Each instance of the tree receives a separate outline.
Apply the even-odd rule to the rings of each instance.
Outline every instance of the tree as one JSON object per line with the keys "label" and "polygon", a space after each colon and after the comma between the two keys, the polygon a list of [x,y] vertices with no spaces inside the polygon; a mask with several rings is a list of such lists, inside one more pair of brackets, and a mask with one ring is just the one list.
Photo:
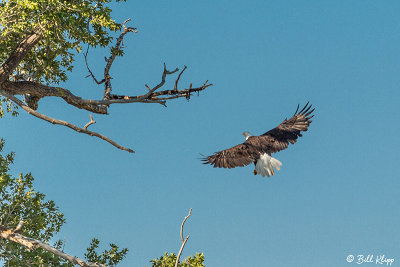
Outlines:
{"label": "tree", "polygon": [[[180,69],[169,71],[165,64],[161,77],[161,82],[152,87],[146,84],[145,94],[132,96],[114,94],[111,83],[112,78],[110,70],[117,56],[122,56],[124,52],[122,46],[125,35],[129,33],[137,33],[137,29],[125,26],[128,20],[121,24],[114,21],[111,16],[111,10],[107,5],[113,0],[26,0],[22,1],[13,0],[0,2],[0,59],[2,63],[0,70],[0,95],[4,97],[1,101],[6,104],[9,111],[14,111],[17,105],[33,116],[51,123],[66,126],[76,131],[100,138],[120,149],[133,153],[132,149],[124,147],[104,135],[88,130],[89,126],[96,122],[92,119],[82,128],[68,122],[52,118],[37,111],[40,99],[51,96],[61,98],[70,105],[97,114],[106,115],[111,104],[138,103],[153,103],[160,104],[165,106],[167,101],[183,97],[189,100],[192,93],[198,93],[211,85],[207,81],[202,85],[194,88],[191,83],[186,89],[179,89],[179,79],[185,70],[186,66],[180,71],[176,79],[174,88],[160,91],[159,89],[164,86],[167,75],[177,73]],[[110,56],[106,58],[103,78],[98,80],[93,74],[86,60],[86,64],[89,74],[97,84],[104,84],[104,92],[101,99],[84,99],[64,88],[57,86],[60,81],[65,82],[68,78],[67,73],[72,71],[75,56],[82,52],[83,47],[87,45],[85,60],[90,47],[105,47],[110,45],[113,40],[112,33],[121,31],[114,45],[110,50]],[[24,96],[24,101],[15,96]]]}
{"label": "tree", "polygon": [[[130,96],[115,94],[112,87],[111,69],[116,58],[124,55],[123,42],[127,33],[137,33],[137,29],[126,25],[129,19],[119,24],[111,18],[111,10],[108,6],[113,0],[12,0],[0,2],[0,118],[7,112],[17,115],[18,107],[36,117],[51,123],[66,126],[76,131],[100,138],[120,149],[133,153],[132,149],[120,145],[111,139],[99,133],[87,130],[89,126],[95,123],[91,114],[89,122],[84,126],[80,127],[68,122],[50,117],[38,111],[40,99],[48,97],[57,97],[62,99],[69,105],[100,115],[107,115],[111,105],[116,104],[138,103],[159,104],[166,106],[167,102],[180,97],[189,100],[192,94],[201,92],[211,85],[207,81],[198,87],[190,85],[180,90],[179,81],[181,76],[187,68],[170,70],[164,64],[160,82],[151,87],[145,83],[143,95]],[[0,262],[4,262],[7,266],[29,266],[33,265],[68,266],[75,264],[83,266],[114,266],[126,256],[127,249],[120,250],[116,245],[110,244],[110,249],[100,254],[96,253],[100,240],[93,239],[85,255],[85,261],[62,252],[64,241],[50,243],[65,222],[65,218],[53,201],[45,201],[45,195],[33,189],[33,178],[30,174],[13,177],[8,173],[9,167],[13,160],[13,153],[0,158]],[[100,99],[85,99],[65,88],[58,86],[60,82],[66,82],[69,74],[73,69],[75,58],[78,54],[83,54],[89,75],[95,83],[104,86]],[[101,79],[97,79],[89,67],[87,56],[90,48],[110,46],[110,54],[105,59],[104,74]],[[184,246],[184,242],[178,255],[172,254],[161,257],[152,261],[154,266],[168,266],[170,260],[175,261],[175,266],[189,263],[193,266],[202,266],[204,258],[201,253],[188,258],[182,263],[178,260]],[[177,74],[174,87],[167,90],[161,90],[165,84],[167,76]],[[114,0],[119,3],[126,0]],[[0,141],[0,152],[3,145]]]}
{"label": "tree", "polygon": [[[99,255],[96,251],[99,245],[99,240],[93,239],[85,255],[86,262],[63,252],[65,241],[59,240],[50,245],[51,241],[60,230],[62,226],[66,221],[63,215],[53,201],[47,200],[44,194],[34,190],[33,185],[34,179],[30,173],[13,177],[9,174],[10,166],[13,162],[14,154],[11,153],[4,156],[0,153],[0,237],[0,261],[4,261],[5,266],[72,266],[72,263],[82,266],[114,266],[124,258],[128,251],[126,248],[121,250],[114,244],[110,244],[110,249]],[[4,144],[3,138],[0,141],[0,152],[2,151]]]}

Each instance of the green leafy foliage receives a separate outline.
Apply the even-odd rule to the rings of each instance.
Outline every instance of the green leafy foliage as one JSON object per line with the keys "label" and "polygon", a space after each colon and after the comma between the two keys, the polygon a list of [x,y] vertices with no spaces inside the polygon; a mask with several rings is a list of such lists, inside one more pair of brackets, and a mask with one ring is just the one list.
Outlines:
{"label": "green leafy foliage", "polygon": [[[152,267],[174,267],[177,257],[177,255],[173,253],[169,254],[166,251],[165,254],[159,258],[149,261],[152,263]],[[196,253],[196,255],[190,256],[186,258],[183,262],[181,260],[178,264],[179,267],[204,267],[204,254],[202,253]]]}
{"label": "green leafy foliage", "polygon": [[103,264],[107,266],[114,266],[120,262],[126,255],[128,251],[129,250],[125,248],[120,251],[119,250],[118,246],[114,244],[110,244],[110,248],[111,247],[108,251],[106,250],[100,255],[95,251],[98,247],[100,242],[98,239],[94,238],[95,239],[92,239],[91,243],[85,254],[85,257],[88,262],[95,262]]}
{"label": "green leafy foliage", "polygon": [[[22,219],[24,224],[21,234],[25,236],[30,237],[49,243],[51,238],[59,231],[61,226],[65,223],[65,218],[53,201],[46,201],[44,193],[36,192],[33,188],[33,181],[34,179],[30,173],[25,175],[21,174],[17,177],[12,177],[9,173],[9,166],[13,163],[14,155],[15,154],[11,153],[4,156],[0,154],[0,224],[10,228],[15,228]],[[48,263],[49,264],[58,264],[64,266],[69,266],[68,264],[52,254],[41,250],[28,251],[19,244],[4,239],[0,239],[0,259],[4,260],[7,266],[23,266]],[[58,241],[52,245],[58,249],[62,249],[63,241]],[[2,151],[5,142],[1,138],[0,145],[0,151]]]}
{"label": "green leafy foliage", "polygon": [[2,118],[5,114],[6,113],[11,113],[12,116],[17,116],[18,114],[17,110],[18,106],[15,104],[11,102],[4,98],[0,97],[0,118]]}
{"label": "green leafy foliage", "polygon": [[111,16],[111,9],[107,6],[112,0],[11,0],[0,2],[0,62],[4,62],[22,39],[36,28],[42,29],[42,37],[39,43],[22,61],[14,76],[16,80],[28,77],[38,82],[55,83],[67,80],[67,72],[73,69],[74,55],[82,50],[83,45],[106,47],[112,39],[109,33],[121,30],[121,24],[115,22]]}
{"label": "green leafy foliage", "polygon": [[[64,216],[52,200],[46,200],[44,194],[36,191],[33,187],[33,183],[34,179],[30,173],[14,177],[9,174],[10,166],[13,162],[14,158],[14,153],[10,153],[6,155],[0,154],[0,224],[9,228],[14,229],[21,220],[25,222],[20,234],[49,244],[61,251],[65,245],[63,241],[57,241],[52,244],[50,243],[65,222]],[[73,265],[49,252],[39,249],[29,251],[19,244],[0,238],[0,263],[3,262],[7,266],[73,266]],[[93,239],[86,256],[88,262],[95,262],[104,263],[110,266],[114,266],[122,260],[127,253],[127,248],[120,251],[116,245],[110,244],[110,250],[106,251],[99,255],[93,250],[98,247],[99,242],[97,239]],[[0,153],[4,145],[4,140],[0,139]]]}

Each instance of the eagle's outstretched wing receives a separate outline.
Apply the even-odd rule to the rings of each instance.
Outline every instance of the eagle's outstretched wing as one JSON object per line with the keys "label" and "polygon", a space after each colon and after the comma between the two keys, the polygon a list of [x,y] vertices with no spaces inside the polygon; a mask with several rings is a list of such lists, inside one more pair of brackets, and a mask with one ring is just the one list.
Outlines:
{"label": "eagle's outstretched wing", "polygon": [[241,167],[252,163],[259,158],[259,156],[255,149],[245,142],[245,143],[240,144],[228,149],[217,152],[213,155],[203,158],[202,160],[204,164],[210,164],[214,167],[224,168],[228,168]]}
{"label": "eagle's outstretched wing", "polygon": [[307,131],[309,125],[313,116],[310,116],[314,109],[310,110],[312,106],[307,103],[300,112],[296,112],[299,110],[299,105],[293,117],[288,120],[286,119],[278,126],[260,136],[251,136],[243,143],[228,149],[217,152],[213,155],[203,158],[202,160],[204,164],[210,164],[214,167],[225,168],[229,168],[240,167],[251,164],[259,159],[261,154],[266,153],[271,154],[287,148],[290,143],[294,144],[297,140],[297,138],[302,136],[300,131]]}
{"label": "eagle's outstretched wing", "polygon": [[260,138],[259,143],[263,143],[267,146],[262,148],[269,154],[278,152],[287,148],[289,143],[294,144],[297,140],[297,138],[302,136],[301,131],[307,131],[310,124],[312,122],[311,119],[314,115],[310,114],[316,109],[311,109],[312,105],[308,102],[298,113],[299,107],[298,106],[294,115],[289,120],[285,119],[282,123],[275,128],[269,131],[258,137]]}

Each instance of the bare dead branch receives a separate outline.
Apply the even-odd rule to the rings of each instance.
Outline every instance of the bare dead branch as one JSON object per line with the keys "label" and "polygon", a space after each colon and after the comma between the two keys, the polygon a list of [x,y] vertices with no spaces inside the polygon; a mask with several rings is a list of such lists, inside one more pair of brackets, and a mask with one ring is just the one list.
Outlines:
{"label": "bare dead branch", "polygon": [[[146,83],[145,85],[148,90],[147,94],[136,96],[114,95],[116,94],[109,95],[109,99],[103,101],[89,100],[83,100],[83,103],[87,103],[99,105],[109,105],[115,103],[123,103],[142,102],[159,103],[165,105],[166,100],[174,99],[182,97],[189,99],[190,95],[195,92],[199,93],[199,92],[204,90],[208,87],[214,84],[207,84],[208,80],[201,86],[196,88],[192,88],[192,83],[188,89],[178,90],[178,83],[181,76],[184,71],[187,67],[185,66],[176,79],[175,84],[174,90],[155,91],[160,88],[164,85],[166,80],[166,76],[175,73],[180,70],[177,68],[172,71],[168,71],[164,62],[164,69],[162,75],[161,82],[151,89]],[[165,95],[171,96],[163,98],[158,96],[164,96]]]}
{"label": "bare dead branch", "polygon": [[130,99],[129,96],[120,96],[112,95],[112,97],[116,96],[116,99],[104,100],[82,100],[82,103],[87,103],[102,105],[120,104],[135,103],[152,103],[165,104],[165,101],[156,99],[142,99],[138,98]]}
{"label": "bare dead branch", "polygon": [[175,267],[178,267],[180,257],[184,248],[184,247],[190,236],[191,235],[187,235],[185,239],[183,237],[183,228],[185,223],[187,219],[191,216],[192,208],[189,211],[189,213],[184,219],[181,225],[180,235],[181,237],[182,244],[178,254],[177,253],[177,258],[175,263]]}
{"label": "bare dead branch", "polygon": [[119,37],[118,36],[117,41],[115,46],[111,48],[111,54],[109,58],[105,58],[105,59],[107,63],[104,72],[105,88],[103,100],[108,99],[108,97],[111,93],[112,89],[111,84],[111,77],[109,73],[112,65],[121,48],[123,41],[124,36],[129,32],[137,33],[138,32],[136,28],[130,27],[126,27],[126,23],[132,19],[128,19],[123,22],[123,30]]}
{"label": "bare dead branch", "polygon": [[204,84],[200,87],[196,88],[191,88],[182,90],[178,90],[177,93],[173,93],[175,92],[170,90],[160,91],[153,94],[153,96],[157,96],[156,97],[160,96],[169,95],[173,97],[167,98],[156,98],[159,99],[164,100],[173,99],[181,97],[185,97],[189,94],[196,93],[194,92],[200,93],[198,92],[202,91],[208,87],[214,85],[212,84]]}
{"label": "bare dead branch", "polygon": [[68,261],[73,264],[76,264],[83,267],[106,267],[105,265],[98,263],[89,263],[82,260],[78,258],[65,253],[47,244],[35,239],[24,236],[16,232],[22,228],[23,222],[21,221],[15,229],[11,229],[4,226],[0,224],[0,236],[5,239],[19,244],[23,246],[28,250],[33,250],[41,248],[51,253]]}
{"label": "bare dead branch", "polygon": [[[191,94],[195,92],[199,92],[207,88],[208,87],[214,85],[212,84],[207,84],[205,85],[197,88],[193,88],[181,90],[179,90],[176,92],[173,90],[167,90],[156,92],[151,95],[151,99],[156,100],[167,100],[179,98],[183,97],[187,97],[188,94]],[[112,99],[108,101],[94,101],[90,100],[90,101],[86,103],[98,104],[102,104],[100,103],[106,104],[121,103],[144,102],[146,95],[136,96],[126,96],[112,95],[113,99]],[[161,96],[165,96],[163,95],[168,95],[171,97],[158,97]],[[84,104],[88,100],[83,100]],[[121,101],[116,101],[119,100]]]}
{"label": "bare dead branch", "polygon": [[68,122],[56,119],[50,117],[35,111],[26,105],[20,100],[13,95],[8,93],[5,91],[0,89],[0,94],[12,101],[23,109],[28,113],[36,117],[51,123],[54,124],[62,125],[70,128],[76,131],[76,132],[83,133],[87,134],[91,136],[95,136],[106,141],[116,147],[122,150],[127,151],[131,153],[135,153],[134,152],[133,150],[122,146],[118,144],[114,141],[107,137],[96,132],[89,131],[72,124]]}
{"label": "bare dead branch", "polygon": [[93,124],[97,122],[95,121],[94,121],[92,116],[93,115],[89,114],[90,120],[83,128],[85,130],[87,130],[88,127]]}
{"label": "bare dead branch", "polygon": [[[156,103],[164,105],[166,100],[174,99],[187,96],[193,93],[202,91],[213,84],[204,83],[202,86],[195,88],[191,88],[191,85],[188,89],[180,90],[167,90],[156,92],[154,91],[161,87],[165,84],[166,75],[174,73],[178,70],[171,71],[165,70],[162,76],[162,81],[152,89],[146,84],[147,91],[149,92],[143,95],[134,96],[110,95],[111,99],[101,100],[91,100],[83,99],[73,94],[69,90],[59,87],[53,87],[30,81],[21,81],[17,82],[5,81],[2,86],[3,90],[14,95],[29,95],[40,98],[51,96],[59,97],[68,103],[78,108],[99,114],[107,114],[107,109],[106,105],[141,102],[142,103]],[[165,96],[167,95],[172,97],[161,98],[158,96]]]}
{"label": "bare dead branch", "polygon": [[184,242],[183,235],[183,228],[185,223],[187,219],[191,216],[192,208],[189,210],[189,213],[184,219],[181,225],[180,235],[181,237],[181,241]]}

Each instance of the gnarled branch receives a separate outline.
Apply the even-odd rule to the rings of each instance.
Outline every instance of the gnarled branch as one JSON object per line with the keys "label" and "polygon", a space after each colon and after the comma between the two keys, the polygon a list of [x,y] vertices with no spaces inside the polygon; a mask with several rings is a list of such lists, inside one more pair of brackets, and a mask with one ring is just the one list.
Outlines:
{"label": "gnarled branch", "polygon": [[84,133],[89,135],[91,136],[95,136],[106,141],[119,149],[127,151],[131,153],[135,153],[134,152],[133,150],[122,146],[117,143],[109,138],[96,132],[93,132],[79,127],[68,122],[56,119],[50,117],[35,111],[26,105],[20,100],[16,97],[0,89],[0,94],[7,98],[11,100],[27,112],[32,115],[53,124],[57,124],[65,126],[70,128],[80,133]]}
{"label": "gnarled branch", "polygon": [[59,97],[69,104],[81,109],[85,109],[85,110],[99,114],[107,114],[107,108],[96,104],[92,104],[73,94],[69,90],[59,87],[55,87],[44,85],[40,83],[29,81],[19,81],[17,82],[5,81],[2,85],[1,89],[13,95],[24,95],[29,94],[29,95],[41,98],[50,96]]}
{"label": "gnarled branch", "polygon": [[83,267],[106,267],[105,265],[98,263],[89,263],[82,260],[78,258],[61,251],[47,244],[35,239],[24,236],[18,233],[21,229],[23,224],[22,220],[15,229],[11,229],[4,226],[0,224],[0,236],[5,239],[19,244],[23,246],[28,250],[32,250],[36,249],[41,248],[51,253],[68,261],[73,264],[76,264]]}

